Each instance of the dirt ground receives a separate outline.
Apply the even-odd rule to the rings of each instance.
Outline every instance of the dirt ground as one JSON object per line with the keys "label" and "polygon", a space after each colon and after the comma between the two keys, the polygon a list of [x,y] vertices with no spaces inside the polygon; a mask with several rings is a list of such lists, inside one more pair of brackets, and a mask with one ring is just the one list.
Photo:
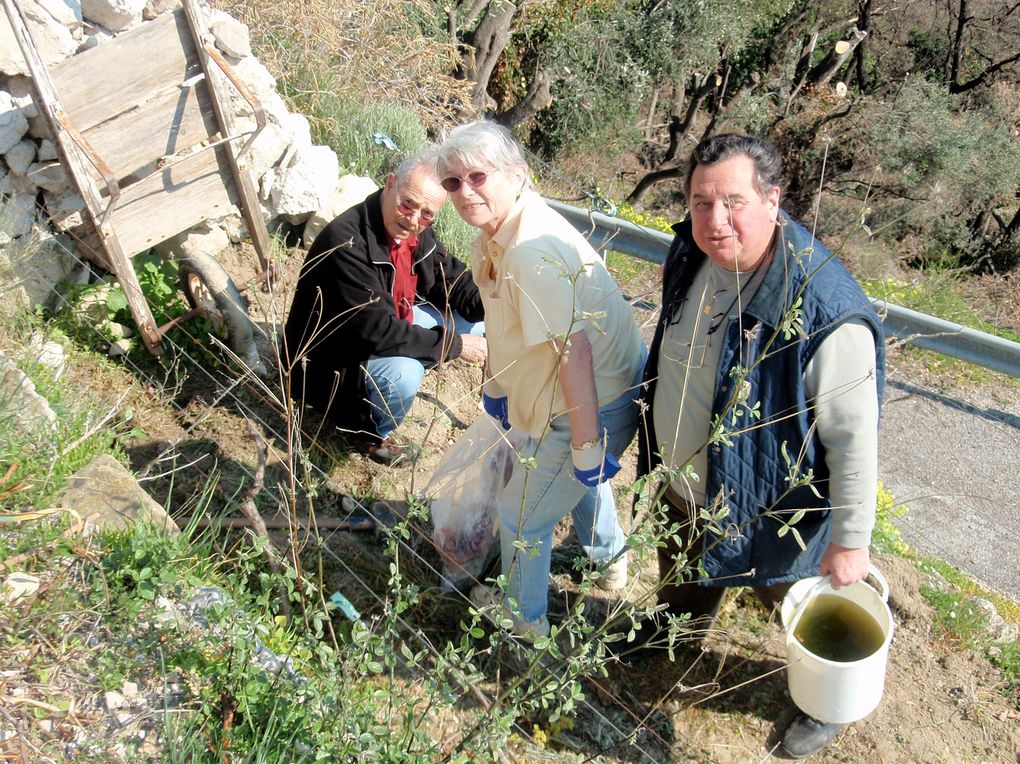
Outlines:
{"label": "dirt ground", "polygon": [[[679,654],[675,663],[663,655],[631,666],[613,665],[609,678],[588,684],[588,704],[580,709],[572,726],[550,736],[549,748],[539,755],[527,744],[512,757],[516,761],[596,760],[607,761],[753,762],[769,760],[793,711],[787,693],[781,628],[772,621],[762,625],[762,614],[747,594],[733,593],[719,621],[720,629],[701,649]],[[897,629],[891,650],[884,698],[877,712],[846,729],[818,760],[848,762],[1020,762],[1020,714],[1001,692],[1005,681],[982,656],[963,651],[937,636],[936,617],[919,592],[933,581],[900,558],[882,557],[877,562],[891,583],[890,601]],[[287,433],[275,378],[260,386],[249,382],[222,394],[224,377],[212,372],[207,380],[189,380],[172,397],[178,408],[166,406],[140,382],[137,398],[152,404],[135,407],[145,436],[129,446],[133,467],[151,478],[144,484],[157,500],[175,507],[188,507],[196,490],[207,483],[213,486],[212,511],[250,484],[258,451],[249,422],[253,421],[269,445],[265,485],[268,495],[286,495]],[[311,413],[300,420],[314,494],[300,494],[299,507],[313,509],[318,517],[343,516],[364,506],[402,508],[407,495],[421,490],[448,446],[479,412],[480,368],[455,363],[429,374],[413,411],[400,433],[424,445],[423,458],[411,469],[385,468],[347,450],[343,441]],[[380,539],[371,535],[328,531],[320,548],[329,550],[328,585],[345,592],[364,613],[371,615],[374,599],[364,586],[386,581]],[[425,587],[433,587],[413,618],[433,638],[451,629],[447,611],[463,612],[465,605],[437,591],[438,581],[427,568],[437,560],[430,548],[427,525],[408,543]],[[272,360],[272,327],[281,323],[302,255],[297,251],[283,260],[283,277],[273,298],[251,290],[251,313],[266,334],[260,350]],[[550,595],[553,621],[570,600],[572,581],[564,559],[570,555],[569,530],[563,527]],[[646,270],[624,286],[646,331],[655,315],[655,275]],[[254,274],[255,256],[241,250],[224,263],[240,283]],[[636,596],[651,580],[653,571],[640,570],[627,596]],[[606,723],[634,736],[633,745],[620,746],[618,734],[603,734]],[[621,485],[633,478],[633,448],[625,456]],[[283,502],[266,501],[260,507],[268,519]],[[169,463],[184,468],[171,479],[166,474]]]}

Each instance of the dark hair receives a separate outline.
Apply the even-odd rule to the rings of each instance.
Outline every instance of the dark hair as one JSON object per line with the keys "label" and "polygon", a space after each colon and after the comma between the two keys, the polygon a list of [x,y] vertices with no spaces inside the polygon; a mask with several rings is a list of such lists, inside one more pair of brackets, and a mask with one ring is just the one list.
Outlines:
{"label": "dark hair", "polygon": [[687,167],[683,190],[689,202],[692,176],[696,167],[700,165],[714,165],[738,156],[746,156],[754,162],[755,168],[754,186],[760,196],[765,197],[772,188],[782,185],[782,161],[774,146],[765,139],[746,135],[728,133],[716,135],[703,140],[694,148]]}

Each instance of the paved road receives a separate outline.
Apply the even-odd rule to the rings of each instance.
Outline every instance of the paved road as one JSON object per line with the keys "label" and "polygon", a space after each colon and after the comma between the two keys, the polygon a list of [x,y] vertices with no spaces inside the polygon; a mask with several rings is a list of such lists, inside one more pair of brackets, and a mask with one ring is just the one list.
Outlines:
{"label": "paved road", "polygon": [[909,546],[939,557],[1014,601],[1020,602],[1020,394],[1016,389],[974,384],[951,392],[934,392],[930,383],[915,376],[906,365],[892,364],[890,369],[880,431],[880,477],[896,499],[910,507],[908,515],[896,522]]}

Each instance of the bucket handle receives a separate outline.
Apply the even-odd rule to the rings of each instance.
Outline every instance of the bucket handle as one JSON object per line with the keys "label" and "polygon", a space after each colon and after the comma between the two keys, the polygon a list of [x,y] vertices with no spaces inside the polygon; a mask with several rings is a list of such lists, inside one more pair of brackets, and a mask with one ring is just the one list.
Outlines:
{"label": "bucket handle", "polygon": [[[787,630],[787,634],[792,638],[797,625],[807,606],[821,591],[830,586],[832,576],[826,575],[814,584],[800,601],[797,606]],[[872,562],[869,566],[869,575],[874,576],[881,588],[877,591],[883,602],[888,602],[889,588],[887,580]]]}

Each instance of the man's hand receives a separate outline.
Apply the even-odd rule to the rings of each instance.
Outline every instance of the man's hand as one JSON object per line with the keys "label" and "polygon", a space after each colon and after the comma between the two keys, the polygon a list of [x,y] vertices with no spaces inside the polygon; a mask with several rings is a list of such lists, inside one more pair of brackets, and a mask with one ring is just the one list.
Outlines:
{"label": "man's hand", "polygon": [[469,334],[460,335],[462,342],[462,349],[458,358],[465,362],[473,364],[480,364],[485,362],[487,357],[487,342],[485,338]]}
{"label": "man's hand", "polygon": [[864,578],[868,575],[870,563],[870,556],[868,547],[858,548],[849,548],[830,543],[823,555],[820,564],[820,575],[831,575],[831,585],[834,590],[853,583]]}

